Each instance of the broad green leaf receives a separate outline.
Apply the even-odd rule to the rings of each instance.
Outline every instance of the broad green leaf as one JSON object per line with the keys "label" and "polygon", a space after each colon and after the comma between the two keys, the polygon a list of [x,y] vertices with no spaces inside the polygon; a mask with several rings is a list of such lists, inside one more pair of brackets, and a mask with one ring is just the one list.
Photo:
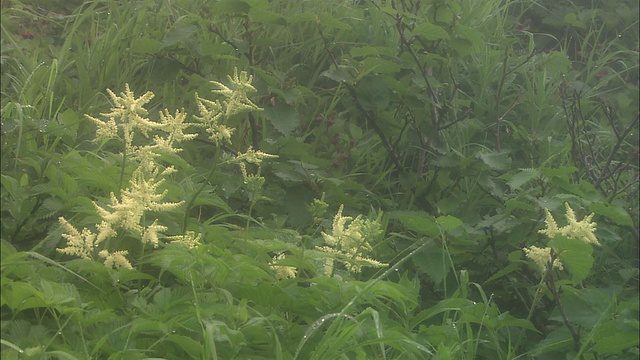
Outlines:
{"label": "broad green leaf", "polygon": [[320,22],[324,28],[325,32],[326,31],[340,30],[347,31],[351,30],[351,26],[347,23],[337,19],[334,14],[321,14]]}
{"label": "broad green leaf", "polygon": [[520,187],[528,182],[533,179],[539,176],[539,171],[536,169],[522,169],[521,171],[514,175],[507,183],[511,190],[515,190],[520,188]]}
{"label": "broad green leaf", "polygon": [[180,347],[184,351],[193,359],[197,359],[202,357],[202,349],[204,348],[201,343],[196,341],[190,337],[181,335],[174,334],[170,334],[170,335],[166,337],[165,341],[169,341],[174,343]]}
{"label": "broad green leaf", "polygon": [[358,100],[364,109],[368,111],[380,111],[385,109],[388,105],[390,101],[390,94],[382,76],[374,75],[368,75],[359,81],[356,87],[356,92]]}
{"label": "broad green leaf", "polygon": [[162,48],[163,44],[159,40],[150,38],[148,36],[144,36],[135,40],[132,44],[131,49],[131,53],[146,54],[154,54],[158,52]]}
{"label": "broad green leaf", "polygon": [[363,57],[374,56],[376,57],[382,55],[386,55],[390,56],[394,54],[390,47],[374,46],[364,46],[362,47],[354,47],[350,49],[350,53],[352,57]]}
{"label": "broad green leaf", "polygon": [[441,360],[452,360],[453,358],[451,353],[451,349],[448,346],[441,342],[438,346],[437,351],[436,359]]}
{"label": "broad green leaf", "polygon": [[421,36],[428,40],[433,40],[446,39],[450,37],[446,30],[439,26],[430,23],[425,21],[420,24],[414,28],[413,33],[416,36]]}
{"label": "broad green leaf", "polygon": [[473,301],[463,298],[459,298],[455,297],[442,300],[435,305],[427,309],[422,311],[416,315],[412,318],[410,324],[410,328],[414,328],[419,324],[443,312],[450,311],[459,311],[463,309],[473,305]]}
{"label": "broad green leaf", "polygon": [[326,77],[337,82],[347,82],[351,80],[352,78],[347,72],[340,68],[333,68],[329,70],[327,70],[322,72],[321,75]]}
{"label": "broad green leaf", "polygon": [[511,213],[513,210],[517,209],[524,210],[530,212],[535,212],[535,207],[532,205],[528,203],[521,201],[516,200],[518,199],[510,199],[505,202],[505,209],[507,213]]}
{"label": "broad green leaf", "polygon": [[3,286],[2,297],[4,305],[5,304],[12,310],[17,312],[25,309],[34,308],[47,307],[48,305],[43,294],[29,283],[21,282],[12,282],[7,288]]}
{"label": "broad green leaf", "polygon": [[426,247],[412,258],[414,263],[419,270],[419,271],[423,272],[429,276],[435,284],[435,286],[439,286],[450,271],[451,267],[451,263],[448,254],[443,251],[442,247],[432,244]]}
{"label": "broad green leaf", "polygon": [[383,74],[394,74],[401,70],[401,66],[395,62],[389,60],[376,57],[368,57],[361,61],[367,71]]}
{"label": "broad green leaf", "polygon": [[435,219],[436,223],[443,228],[444,231],[449,231],[457,228],[463,225],[463,222],[459,219],[455,217],[448,215],[444,216],[441,216]]}
{"label": "broad green leaf", "polygon": [[535,356],[539,356],[549,352],[568,351],[573,348],[573,341],[571,335],[566,327],[563,326],[555,330],[550,333],[532,349],[531,354]]}
{"label": "broad green leaf", "polygon": [[394,212],[390,214],[390,216],[399,220],[405,227],[422,235],[425,235],[433,237],[440,235],[440,230],[433,216],[426,213],[410,212]]}
{"label": "broad green leaf", "polygon": [[636,330],[624,331],[618,330],[610,336],[606,336],[596,341],[595,345],[593,346],[593,350],[602,353],[607,353],[621,355],[623,350],[633,347],[637,347],[639,343],[640,333]]}
{"label": "broad green leaf", "polygon": [[476,50],[482,48],[484,45],[482,34],[478,29],[472,28],[458,23],[455,27],[455,32],[460,35],[466,40],[470,42],[469,50]]}
{"label": "broad green leaf", "polygon": [[617,224],[623,226],[633,226],[633,220],[623,207],[612,204],[607,204],[600,202],[594,202],[589,205],[589,210],[597,214],[605,216]]}
{"label": "broad green leaf", "polygon": [[192,39],[195,33],[199,30],[198,26],[194,25],[189,25],[182,27],[175,27],[170,30],[166,35],[161,43],[162,49],[167,48],[175,45],[181,43],[185,42]]}
{"label": "broad green leaf", "polygon": [[267,10],[263,9],[252,8],[249,12],[249,16],[251,20],[258,23],[271,24],[286,26],[287,22],[285,18],[278,14]]}
{"label": "broad green leaf", "polygon": [[206,205],[211,205],[223,210],[228,213],[233,213],[233,211],[226,202],[211,190],[212,191],[204,191],[199,194],[194,201],[193,206]]}
{"label": "broad green leaf", "polygon": [[[508,274],[520,269],[522,265],[518,264],[509,264],[487,279],[483,284],[484,285],[488,284],[503,277]],[[521,253],[521,250],[517,252]]]}
{"label": "broad green leaf", "polygon": [[295,107],[282,103],[278,103],[273,107],[266,108],[260,113],[263,117],[270,121],[271,125],[282,134],[285,136],[289,136],[298,126],[300,122],[300,117]]}
{"label": "broad green leaf", "polygon": [[501,329],[501,328],[510,326],[517,327],[529,330],[536,332],[539,332],[531,322],[525,319],[520,319],[513,316],[507,312],[497,315],[497,329]]}
{"label": "broad green leaf", "polygon": [[507,152],[497,152],[479,152],[477,155],[482,161],[492,169],[497,170],[505,170],[510,166],[511,162],[511,158],[509,157]]}
{"label": "broad green leaf", "polygon": [[222,0],[216,3],[212,7],[216,14],[233,13],[246,14],[251,10],[251,6],[244,1],[236,0]]}
{"label": "broad green leaf", "polygon": [[592,245],[588,244],[581,240],[568,238],[557,234],[553,239],[549,241],[549,246],[551,246],[558,255],[564,266],[570,270],[573,276],[572,281],[575,284],[579,283],[588,276],[594,262],[592,255],[593,249]]}
{"label": "broad green leaf", "polygon": [[577,14],[575,13],[569,13],[564,16],[564,21],[569,25],[583,29],[587,29],[585,23],[579,20],[578,21]]}

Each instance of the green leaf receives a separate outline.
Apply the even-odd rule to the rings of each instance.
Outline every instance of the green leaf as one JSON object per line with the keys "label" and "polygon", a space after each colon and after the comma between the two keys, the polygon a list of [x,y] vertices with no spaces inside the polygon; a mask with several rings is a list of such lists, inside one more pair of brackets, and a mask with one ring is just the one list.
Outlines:
{"label": "green leaf", "polygon": [[[483,284],[484,285],[488,284],[494,281],[503,277],[508,274],[520,269],[521,268],[521,264],[509,264],[487,279]],[[519,254],[522,251],[518,251]]]}
{"label": "green leaf", "polygon": [[165,341],[169,341],[174,343],[187,353],[191,358],[196,359],[202,357],[202,351],[203,347],[202,344],[189,337],[181,335],[174,334],[170,334],[170,335],[166,337]]}
{"label": "green leaf", "polygon": [[295,107],[282,103],[277,103],[274,107],[266,108],[261,112],[261,116],[267,119],[275,129],[285,136],[289,136],[297,128],[300,123],[300,117]]}
{"label": "green leaf", "polygon": [[578,20],[577,15],[576,13],[570,13],[564,16],[564,21],[568,24],[574,27],[577,27],[582,29],[586,29],[586,24],[585,26],[584,22]]}
{"label": "green leaf", "polygon": [[433,237],[440,235],[440,230],[433,216],[426,213],[414,212],[394,212],[390,214],[391,217],[399,220],[405,227],[422,235],[425,235]]}
{"label": "green leaf", "polygon": [[455,217],[448,215],[446,216],[441,216],[437,218],[435,220],[438,225],[442,227],[444,231],[449,231],[457,228],[463,225],[463,222],[459,219]]}
{"label": "green leaf", "polygon": [[557,234],[549,243],[549,247],[550,245],[558,255],[564,266],[570,270],[573,276],[572,281],[575,284],[579,283],[587,277],[592,267],[594,261],[592,255],[593,247],[581,240],[568,238]]}
{"label": "green leaf", "polygon": [[511,190],[515,190],[520,188],[520,187],[528,182],[533,179],[539,176],[539,171],[536,169],[522,169],[521,171],[514,175],[507,183]]}
{"label": "green leaf", "polygon": [[175,27],[170,30],[166,35],[161,44],[162,49],[165,49],[181,43],[184,43],[191,40],[196,32],[200,29],[195,25],[189,25],[182,27]]}
{"label": "green leaf", "polygon": [[443,251],[442,247],[434,243],[431,243],[413,257],[413,262],[420,271],[428,275],[432,279],[436,286],[440,285],[450,271],[451,267],[450,257]]}
{"label": "green leaf", "polygon": [[625,226],[633,226],[633,221],[630,215],[626,211],[625,209],[620,206],[615,205],[611,204],[607,204],[600,202],[594,202],[589,205],[589,210],[597,214],[605,216],[614,222],[618,225]]}
{"label": "green leaf", "polygon": [[135,40],[132,44],[131,49],[131,53],[146,54],[156,54],[161,49],[163,44],[159,40],[150,38],[148,36],[144,36]]}
{"label": "green leaf", "polygon": [[446,39],[450,37],[446,30],[440,26],[436,25],[426,22],[422,22],[422,23],[415,27],[413,31],[414,36],[421,36],[428,40],[435,40]]}
{"label": "green leaf", "polygon": [[355,58],[356,57],[367,57],[372,56],[377,57],[381,55],[385,55],[392,56],[393,52],[390,47],[374,46],[364,46],[362,47],[354,47],[350,49],[350,55]]}
{"label": "green leaf", "polygon": [[504,170],[508,168],[511,163],[511,158],[509,157],[507,152],[492,152],[480,152],[476,155],[487,165],[492,169],[497,170]]}
{"label": "green leaf", "polygon": [[237,13],[246,14],[251,10],[251,6],[245,2],[237,0],[221,0],[221,1],[214,3],[216,4],[212,7],[216,14],[233,13]]}
{"label": "green leaf", "polygon": [[47,307],[47,303],[43,294],[28,283],[22,282],[12,282],[6,289],[3,283],[2,299],[2,303],[7,305],[12,310],[17,312],[23,310],[31,308]]}
{"label": "green leaf", "polygon": [[622,350],[638,346],[639,344],[640,332],[636,331],[617,331],[610,336],[603,337],[597,341],[593,347],[593,350],[602,353],[607,353],[619,355],[622,355]]}
{"label": "green leaf", "polygon": [[378,75],[368,75],[361,79],[356,86],[356,92],[358,100],[364,109],[368,111],[380,111],[385,109],[389,105],[390,99],[390,95],[389,90],[384,81],[383,77]]}
{"label": "green leaf", "polygon": [[347,72],[341,68],[333,68],[329,70],[327,70],[322,72],[321,75],[326,77],[337,82],[346,82],[350,81],[352,77],[350,76],[348,72]]}
{"label": "green leaf", "polygon": [[284,17],[274,12],[259,8],[252,8],[249,12],[249,16],[251,20],[258,23],[271,24],[286,26],[287,22]]}
{"label": "green leaf", "polygon": [[540,333],[531,322],[525,319],[520,319],[513,316],[507,312],[498,315],[497,320],[497,326],[496,330],[506,327],[510,326],[517,327]]}
{"label": "green leaf", "polygon": [[571,335],[566,327],[563,326],[553,331],[546,336],[546,338],[539,342],[531,352],[532,355],[537,356],[550,352],[568,351],[573,348],[573,341]]}

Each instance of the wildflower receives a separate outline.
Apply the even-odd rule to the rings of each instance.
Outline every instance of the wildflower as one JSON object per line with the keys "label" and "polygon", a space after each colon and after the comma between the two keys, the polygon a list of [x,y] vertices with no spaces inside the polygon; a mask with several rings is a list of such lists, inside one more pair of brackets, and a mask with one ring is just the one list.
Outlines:
{"label": "wildflower", "polygon": [[240,168],[243,175],[244,183],[249,191],[250,196],[253,197],[257,195],[261,189],[264,184],[266,180],[265,178],[260,176],[260,167],[257,173],[249,175],[246,170],[246,165],[243,163],[239,163]]}
{"label": "wildflower", "polygon": [[251,84],[253,77],[245,71],[241,71],[239,76],[237,68],[235,68],[233,77],[229,76],[228,78],[234,88],[232,89],[217,81],[210,82],[220,88],[212,91],[227,97],[223,102],[225,109],[225,116],[230,117],[237,114],[250,111],[263,110],[248,98],[248,94],[256,92],[256,89]]}
{"label": "wildflower", "polygon": [[[360,272],[363,266],[378,267],[383,267],[388,265],[372,259],[362,256],[362,253],[373,250],[367,239],[371,239],[381,234],[379,219],[374,221],[363,219],[361,215],[357,216],[354,220],[352,217],[342,215],[344,205],[341,205],[333,221],[331,234],[322,232],[323,237],[328,246],[317,247],[317,249],[326,253],[332,254],[335,258],[325,262],[325,273],[331,273],[333,270],[333,259],[337,260],[345,264],[348,271],[356,273]],[[350,222],[348,226],[346,222]]]}
{"label": "wildflower", "polygon": [[201,122],[203,126],[207,127],[206,131],[209,135],[210,139],[217,143],[224,143],[231,144],[231,139],[234,129],[228,127],[220,123],[220,120],[223,114],[222,105],[218,100],[214,101],[206,99],[200,98],[196,92],[196,102],[197,102],[200,115],[195,117],[197,120]]}
{"label": "wildflower", "polygon": [[107,140],[118,136],[118,125],[123,128],[124,143],[128,150],[132,146],[134,130],[137,129],[146,137],[148,137],[148,131],[155,129],[161,129],[162,125],[154,122],[146,118],[148,113],[144,106],[147,103],[154,97],[153,93],[147,92],[137,99],[134,94],[130,89],[128,84],[125,84],[125,91],[118,96],[109,89],[107,89],[113,103],[110,113],[100,113],[109,120],[103,121],[87,115],[87,118],[91,120],[99,126],[96,135],[96,140]]}
{"label": "wildflower", "polygon": [[171,115],[167,109],[165,109],[164,112],[160,112],[160,117],[163,130],[169,133],[169,145],[172,145],[174,141],[177,142],[194,139],[198,134],[185,134],[184,130],[193,124],[185,123],[186,115],[185,111],[176,111],[175,115]]}
{"label": "wildflower", "polygon": [[263,159],[271,158],[275,158],[279,157],[276,155],[265,153],[258,150],[252,150],[254,149],[250,146],[245,152],[238,155],[232,160],[231,159],[230,163],[237,163],[244,162],[253,164],[260,165]]}
{"label": "wildflower", "polygon": [[158,224],[158,219],[155,219],[152,224],[143,229],[141,240],[143,244],[146,243],[152,243],[154,247],[157,247],[159,243],[158,232],[162,231],[166,231],[168,228],[165,226]]}
{"label": "wildflower", "polygon": [[90,230],[85,228],[80,232],[67,221],[64,217],[60,217],[59,221],[64,229],[67,233],[61,235],[68,240],[67,247],[62,249],[58,248],[57,251],[65,254],[77,256],[84,259],[92,259],[91,255],[96,242],[96,234],[93,234]]}
{"label": "wildflower", "polygon": [[590,222],[594,215],[594,213],[592,213],[586,217],[581,221],[577,221],[575,213],[568,203],[565,203],[567,212],[566,216],[569,223],[568,225],[562,228],[562,234],[570,238],[580,239],[587,243],[592,243],[599,246],[601,246],[594,233],[596,229],[596,223],[592,223]]}
{"label": "wildflower", "polygon": [[326,212],[327,208],[330,205],[323,201],[325,196],[324,192],[321,198],[322,199],[314,199],[313,203],[307,206],[308,211],[311,213],[314,220],[314,222],[319,223]]}
{"label": "wildflower", "polygon": [[285,260],[286,256],[284,253],[273,257],[270,265],[272,269],[273,269],[275,273],[276,279],[281,280],[281,279],[292,278],[296,277],[297,273],[296,269],[290,266],[276,265],[279,262]]}
{"label": "wildflower", "polygon": [[107,267],[113,267],[118,268],[123,267],[129,269],[134,269],[130,263],[126,258],[128,250],[116,251],[112,253],[104,249],[99,252],[99,256],[104,259],[104,265]]}
{"label": "wildflower", "polygon": [[[547,247],[545,248],[539,248],[535,246],[531,246],[528,248],[523,248],[524,251],[527,257],[533,261],[537,265],[539,269],[542,274],[546,273],[548,266],[551,262],[552,259],[551,252],[552,249]],[[559,270],[563,270],[563,266],[559,259],[553,259],[553,264],[552,268],[555,268]]]}
{"label": "wildflower", "polygon": [[589,215],[580,221],[577,220],[575,213],[568,203],[565,203],[566,211],[566,217],[569,224],[561,228],[558,227],[556,222],[548,209],[545,209],[546,214],[546,218],[545,222],[548,228],[538,231],[541,233],[546,235],[551,238],[558,234],[565,236],[569,238],[577,239],[600,246],[600,244],[594,233],[596,229],[596,223],[590,222],[594,215],[593,213]]}
{"label": "wildflower", "polygon": [[145,170],[142,166],[135,170],[130,181],[130,188],[126,189],[121,192],[122,200],[118,200],[112,192],[110,210],[105,209],[94,203],[99,214],[103,219],[102,223],[98,226],[99,231],[98,236],[98,243],[103,240],[116,234],[114,228],[119,227],[133,231],[141,235],[143,243],[150,242],[156,247],[158,243],[158,231],[166,231],[166,227],[157,224],[157,220],[151,225],[145,228],[140,223],[145,211],[169,211],[180,206],[183,202],[174,203],[168,202],[161,202],[168,190],[158,193],[158,188],[164,181],[165,179],[155,180],[160,170],[154,166],[150,173],[145,175]]}
{"label": "wildflower", "polygon": [[195,232],[191,231],[187,231],[186,235],[177,235],[167,237],[174,243],[182,244],[189,249],[192,249],[198,246],[201,242],[202,234],[195,235]]}

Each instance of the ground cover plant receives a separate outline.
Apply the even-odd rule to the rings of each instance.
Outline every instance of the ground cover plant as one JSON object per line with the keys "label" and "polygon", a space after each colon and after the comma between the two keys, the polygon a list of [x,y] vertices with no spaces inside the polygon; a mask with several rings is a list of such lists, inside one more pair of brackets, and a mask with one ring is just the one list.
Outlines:
{"label": "ground cover plant", "polygon": [[1,40],[1,251],[0,341],[3,359],[634,359],[639,357],[638,255],[638,3],[620,0],[583,2],[434,0],[370,1],[199,0],[55,1],[2,1]]}

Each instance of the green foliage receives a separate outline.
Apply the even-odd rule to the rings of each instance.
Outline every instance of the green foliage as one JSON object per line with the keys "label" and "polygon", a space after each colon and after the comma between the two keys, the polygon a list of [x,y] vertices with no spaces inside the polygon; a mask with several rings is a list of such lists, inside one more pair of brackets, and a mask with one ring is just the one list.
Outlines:
{"label": "green foliage", "polygon": [[[1,316],[0,343],[3,359],[59,358],[274,359],[627,359],[639,355],[638,256],[638,4],[626,1],[591,2],[438,0],[426,1],[143,0],[90,2],[9,0],[2,2],[1,95]],[[122,255],[131,266],[114,266]],[[145,198],[146,208],[133,210]]]}

